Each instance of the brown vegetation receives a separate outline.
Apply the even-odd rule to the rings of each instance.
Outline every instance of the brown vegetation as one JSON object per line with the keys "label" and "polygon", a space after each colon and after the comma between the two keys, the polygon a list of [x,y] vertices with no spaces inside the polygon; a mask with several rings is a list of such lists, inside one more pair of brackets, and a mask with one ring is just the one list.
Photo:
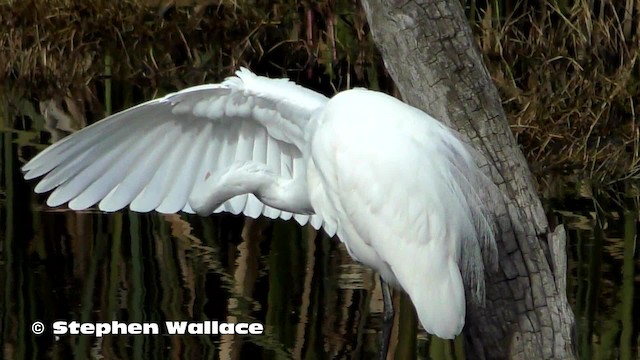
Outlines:
{"label": "brown vegetation", "polygon": [[[175,1],[106,1],[54,0],[45,2],[31,1],[0,3],[0,22],[6,30],[0,34],[0,83],[4,84],[2,91],[42,101],[64,98],[67,103],[80,99],[111,98],[111,80],[126,84],[146,97],[194,84],[219,80],[241,65],[275,76],[287,75],[310,86],[329,92],[357,85],[392,90],[370,38],[362,11],[354,1],[348,0],[250,2],[245,0],[193,1],[193,6],[175,6]],[[632,1],[524,1],[481,3],[467,0],[467,10],[487,64],[500,91],[513,129],[535,173],[541,177],[550,173],[585,177],[601,184],[640,176],[640,129],[636,119],[640,74],[638,59],[639,30],[637,9]]]}
{"label": "brown vegetation", "polygon": [[[637,121],[640,72],[639,58],[640,31],[637,14],[639,10],[629,1],[610,2],[562,1],[557,0],[536,5],[535,1],[522,1],[514,8],[497,10],[488,5],[485,12],[476,16],[479,43],[491,73],[503,97],[503,102],[514,132],[536,174],[541,175],[552,173],[577,174],[601,184],[640,176],[640,126]],[[507,17],[498,18],[497,13],[508,13]]]}

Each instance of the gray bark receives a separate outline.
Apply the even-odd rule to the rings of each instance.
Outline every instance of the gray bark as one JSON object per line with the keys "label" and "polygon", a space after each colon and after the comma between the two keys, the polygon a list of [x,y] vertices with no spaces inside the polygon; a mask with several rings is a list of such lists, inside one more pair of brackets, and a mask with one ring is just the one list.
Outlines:
{"label": "gray bark", "polygon": [[498,239],[500,271],[487,274],[485,307],[469,303],[466,326],[464,331],[467,359],[564,359],[575,358],[572,339],[574,319],[566,297],[566,261],[564,228],[551,232],[527,164],[511,132],[496,89],[484,64],[459,0],[362,0],[374,40],[382,54],[386,67],[406,102],[457,128],[490,162],[484,165],[494,181],[509,197],[507,213],[500,214],[502,236]]}

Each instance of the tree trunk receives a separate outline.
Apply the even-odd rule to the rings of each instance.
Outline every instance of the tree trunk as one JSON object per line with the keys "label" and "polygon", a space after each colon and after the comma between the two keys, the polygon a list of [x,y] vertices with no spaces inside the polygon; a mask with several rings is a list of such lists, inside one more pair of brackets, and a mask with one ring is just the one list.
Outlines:
{"label": "tree trunk", "polygon": [[499,257],[499,272],[487,274],[485,308],[468,303],[467,320],[464,332],[467,357],[473,359],[562,359],[575,358],[572,338],[574,326],[574,318],[566,296],[566,257],[564,228],[560,227],[551,232],[527,164],[510,130],[498,93],[482,60],[459,0],[362,0],[374,40],[381,51],[386,67],[407,103],[422,109],[459,130],[484,154],[490,163],[482,165],[509,198],[507,216],[501,215],[502,236],[498,239]]}

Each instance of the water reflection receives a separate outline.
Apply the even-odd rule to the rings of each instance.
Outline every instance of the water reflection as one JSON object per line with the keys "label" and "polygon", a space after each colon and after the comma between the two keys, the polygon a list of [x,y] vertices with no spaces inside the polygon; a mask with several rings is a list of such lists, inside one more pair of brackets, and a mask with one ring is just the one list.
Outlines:
{"label": "water reflection", "polygon": [[638,317],[639,308],[638,285],[640,278],[637,274],[639,265],[637,250],[638,216],[637,196],[635,202],[627,201],[627,205],[613,204],[600,204],[589,198],[580,210],[567,206],[568,210],[558,212],[564,220],[569,232],[570,243],[568,248],[570,263],[568,283],[569,299],[576,315],[577,327],[577,344],[581,359],[632,359],[637,358],[640,345],[640,335]]}
{"label": "water reflection", "polygon": [[[242,357],[299,358],[309,354],[349,357],[369,351],[376,341],[364,330],[370,313],[372,273],[353,265],[338,244],[309,231],[281,222],[253,221],[231,216],[217,216],[206,218],[172,215],[121,213],[109,215],[63,211],[52,212],[32,207],[28,191],[6,200],[6,236],[3,241],[5,316],[3,337],[7,358],[39,357],[47,353],[55,358],[85,358],[94,353],[107,357],[158,357],[168,353],[172,358],[215,357],[234,359]],[[163,322],[167,320],[206,320],[260,322],[268,329],[263,336],[236,336],[232,335],[187,337],[149,336],[107,336],[98,340],[83,336],[62,336],[58,341],[47,335],[34,337],[27,331],[32,321],[39,320],[49,324],[58,319],[88,321]],[[343,282],[345,277],[359,280]]]}
{"label": "water reflection", "polygon": [[[113,214],[52,210],[42,206],[45,197],[33,195],[33,183],[23,182],[19,170],[32,146],[24,140],[34,138],[15,128],[2,132],[2,201],[0,205],[0,267],[2,292],[2,350],[5,359],[38,358],[215,358],[230,359],[253,358],[371,358],[376,356],[382,306],[379,285],[370,271],[354,263],[339,243],[311,230],[281,221],[254,220],[230,215],[218,215],[205,218],[186,215],[137,214],[126,211]],[[582,359],[630,359],[638,356],[638,256],[635,249],[639,210],[612,206],[610,210],[584,199],[556,204],[553,213],[569,226],[569,297],[577,318],[577,343]],[[58,319],[84,321],[163,322],[168,320],[260,322],[267,328],[263,336],[227,335],[186,336],[108,336],[104,337],[33,335],[29,326],[38,319],[47,325]],[[392,348],[398,359],[464,359],[461,341],[449,342],[432,339],[416,329],[417,321],[407,298],[396,296],[396,307],[400,307]]]}

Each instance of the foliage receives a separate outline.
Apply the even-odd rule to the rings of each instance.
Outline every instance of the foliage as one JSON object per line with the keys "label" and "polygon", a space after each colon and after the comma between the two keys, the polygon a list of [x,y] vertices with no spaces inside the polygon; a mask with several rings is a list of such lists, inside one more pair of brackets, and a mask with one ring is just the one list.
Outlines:
{"label": "foliage", "polygon": [[137,87],[174,89],[204,82],[218,81],[240,66],[247,66],[259,72],[270,72],[272,76],[293,75],[314,67],[305,77],[311,79],[328,75],[327,79],[334,80],[333,70],[345,64],[362,79],[365,65],[371,67],[374,47],[365,32],[364,14],[353,2],[328,0],[309,3],[292,0],[264,2],[238,1],[204,2],[196,7],[175,7],[171,1],[152,8],[143,0],[113,1],[52,0],[47,2],[33,1],[11,2],[0,6],[0,21],[9,30],[0,36],[0,81],[40,99],[56,96],[64,91],[104,79],[106,58],[112,57],[111,76]]}
{"label": "foliage", "polygon": [[[106,1],[54,0],[44,2],[29,0],[0,3],[0,22],[7,30],[0,37],[0,91],[40,101],[42,108],[51,107],[51,99],[67,112],[79,108],[98,114],[101,102],[109,108],[113,94],[118,108],[161,93],[204,82],[216,82],[240,66],[247,66],[259,73],[290,78],[328,94],[354,86],[365,86],[393,93],[393,85],[384,71],[382,62],[369,35],[365,15],[357,2],[350,0],[280,0],[267,2],[246,0],[164,0],[159,4],[141,0]],[[541,179],[549,173],[584,177],[601,184],[640,176],[640,129],[636,119],[640,74],[638,59],[639,29],[634,2],[572,0],[536,1],[530,0],[485,2],[466,0],[464,5],[491,74],[503,97],[505,108],[513,129],[535,173]]]}
{"label": "foliage", "polygon": [[514,132],[536,174],[542,175],[550,172],[572,174],[600,183],[640,177],[640,129],[636,119],[639,108],[637,102],[640,86],[640,66],[638,62],[640,34],[638,18],[631,15],[640,11],[631,2],[597,2],[582,0],[531,1],[524,0],[515,2],[499,2],[488,4],[481,11],[471,6],[469,12],[474,24],[479,43],[495,82],[502,94],[504,105]]}

